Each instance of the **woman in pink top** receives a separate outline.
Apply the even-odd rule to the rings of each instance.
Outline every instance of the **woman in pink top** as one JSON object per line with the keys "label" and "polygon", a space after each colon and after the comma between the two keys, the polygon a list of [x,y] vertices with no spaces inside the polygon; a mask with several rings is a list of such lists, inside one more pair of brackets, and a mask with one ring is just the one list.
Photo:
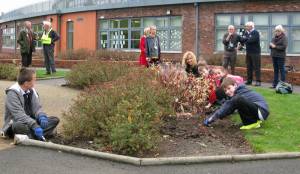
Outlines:
{"label": "woman in pink top", "polygon": [[146,59],[145,46],[145,42],[146,38],[149,34],[150,28],[148,27],[144,29],[144,35],[141,37],[139,47],[141,51],[140,53],[139,62],[140,65],[148,67],[148,63]]}

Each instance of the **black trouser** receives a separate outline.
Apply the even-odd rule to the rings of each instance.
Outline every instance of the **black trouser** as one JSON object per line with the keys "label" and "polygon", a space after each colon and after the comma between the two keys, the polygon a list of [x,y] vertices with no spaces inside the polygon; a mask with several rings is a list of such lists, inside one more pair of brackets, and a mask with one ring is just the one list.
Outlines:
{"label": "black trouser", "polygon": [[235,69],[236,59],[237,55],[236,54],[232,54],[232,55],[229,56],[229,55],[224,56],[223,64],[223,68],[227,70],[228,72],[228,66],[230,65],[231,70],[231,74],[235,75],[233,74],[235,74]]}
{"label": "black trouser", "polygon": [[279,57],[272,57],[274,72],[274,74],[273,87],[276,87],[277,83],[278,85],[279,79],[279,71],[280,73],[280,80],[284,82],[285,80],[286,75],[285,68],[285,58]]}
{"label": "black trouser", "polygon": [[241,120],[243,124],[244,125],[248,125],[254,123],[255,123],[259,120],[258,113],[258,106],[254,103],[248,100],[241,96],[234,96],[234,98],[232,98],[233,106],[233,110],[237,109],[240,116]]}
{"label": "black trouser", "polygon": [[261,58],[260,54],[248,54],[247,52],[246,57],[247,73],[247,82],[249,82],[251,83],[253,79],[253,70],[255,71],[255,75],[256,79],[257,82],[261,82]]}
{"label": "black trouser", "polygon": [[[29,125],[22,123],[18,122],[14,122],[12,125],[12,130],[14,134],[24,134],[28,136],[30,138],[37,139],[37,138],[34,133],[34,129],[33,131],[29,126]],[[49,138],[53,137],[55,133],[54,131],[59,122],[59,119],[56,117],[48,117],[48,126],[44,129],[43,130],[44,136],[45,138]]]}
{"label": "black trouser", "polygon": [[29,67],[27,66],[31,65],[32,61],[32,51],[29,51],[29,53],[21,53],[22,61],[21,60],[22,64],[22,67]]}
{"label": "black trouser", "polygon": [[56,72],[56,70],[54,60],[54,46],[50,45],[43,45],[44,59],[44,64],[46,68],[47,73],[51,73],[52,71],[52,73]]}

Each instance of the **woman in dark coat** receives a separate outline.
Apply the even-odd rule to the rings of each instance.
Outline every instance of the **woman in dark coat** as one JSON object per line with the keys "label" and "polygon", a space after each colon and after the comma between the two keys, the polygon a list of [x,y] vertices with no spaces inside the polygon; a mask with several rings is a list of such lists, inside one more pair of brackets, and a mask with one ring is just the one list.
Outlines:
{"label": "woman in dark coat", "polygon": [[288,43],[287,38],[284,32],[282,25],[279,25],[275,27],[275,34],[270,44],[271,54],[272,59],[273,63],[274,71],[274,79],[271,88],[275,88],[278,83],[279,79],[279,71],[280,73],[280,79],[281,81],[285,81],[286,74],[285,73],[285,64],[286,50]]}

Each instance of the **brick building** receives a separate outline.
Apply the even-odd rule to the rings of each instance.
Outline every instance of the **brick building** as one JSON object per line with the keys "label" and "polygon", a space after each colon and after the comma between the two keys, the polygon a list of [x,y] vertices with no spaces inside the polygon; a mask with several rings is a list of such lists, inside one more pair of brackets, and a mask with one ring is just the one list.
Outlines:
{"label": "brick building", "polygon": [[[5,53],[9,52],[11,53],[18,52],[18,46],[15,39],[23,25],[23,21],[28,20],[32,21],[34,31],[38,32],[42,31],[42,20],[52,20],[53,28],[61,35],[61,39],[56,46],[56,51],[61,52],[71,49],[75,50],[81,48],[86,48],[92,50],[103,48],[108,49],[119,49],[129,51],[137,52],[139,40],[143,32],[143,28],[152,25],[156,25],[158,29],[158,34],[161,40],[163,58],[171,60],[180,61],[182,54],[186,51],[191,50],[209,60],[214,59],[222,54],[223,47],[221,39],[229,24],[233,24],[238,28],[242,28],[246,21],[254,21],[256,28],[261,33],[261,44],[263,59],[263,64],[271,63],[268,46],[273,34],[274,27],[279,24],[283,25],[289,40],[287,64],[293,64],[300,68],[300,1],[294,0],[215,0],[171,0],[167,1],[151,0],[52,0],[44,2],[38,3],[9,12],[0,17],[0,52]],[[37,49],[41,49],[40,42]]]}

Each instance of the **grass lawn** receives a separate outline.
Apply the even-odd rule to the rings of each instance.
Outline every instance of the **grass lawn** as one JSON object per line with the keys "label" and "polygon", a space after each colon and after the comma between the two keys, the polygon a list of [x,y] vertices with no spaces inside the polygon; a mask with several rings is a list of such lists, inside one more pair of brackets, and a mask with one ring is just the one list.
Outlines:
{"label": "grass lawn", "polygon": [[66,71],[57,70],[57,72],[53,74],[47,75],[46,74],[46,70],[42,69],[38,69],[37,71],[36,69],[37,79],[46,78],[62,77],[65,77],[68,72]]}
{"label": "grass lawn", "polygon": [[[261,128],[253,130],[244,131],[246,137],[252,146],[255,152],[281,152],[296,151],[300,151],[300,111],[300,94],[289,94],[285,95],[281,94],[276,94],[273,89],[256,88],[252,88],[256,91],[263,95],[267,101],[269,105],[270,110],[270,114],[267,120],[263,123]],[[236,122],[240,122],[239,116],[236,113],[232,119]]]}

